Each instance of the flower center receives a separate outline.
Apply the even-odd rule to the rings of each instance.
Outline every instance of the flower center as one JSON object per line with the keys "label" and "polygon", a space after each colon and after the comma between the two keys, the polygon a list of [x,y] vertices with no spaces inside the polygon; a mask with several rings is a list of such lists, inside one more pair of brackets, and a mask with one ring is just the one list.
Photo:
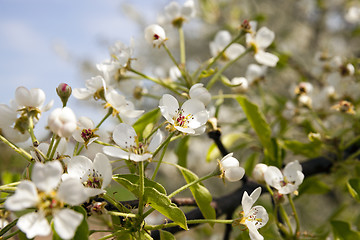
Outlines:
{"label": "flower center", "polygon": [[103,178],[101,174],[93,169],[92,172],[89,168],[86,181],[83,182],[84,186],[87,187],[93,188],[97,188],[101,189],[103,181]]}
{"label": "flower center", "polygon": [[173,117],[174,123],[175,126],[179,126],[183,128],[188,128],[188,125],[191,119],[195,119],[194,118],[192,114],[184,115],[184,110],[179,108],[176,112],[176,116]]}
{"label": "flower center", "polygon": [[43,211],[45,213],[45,217],[47,215],[51,215],[53,210],[56,209],[62,208],[64,205],[64,203],[56,198],[56,191],[53,191],[49,193],[41,192],[39,192],[39,198],[40,200],[38,204],[38,209]]}
{"label": "flower center", "polygon": [[81,136],[82,138],[85,142],[90,140],[90,139],[94,137],[94,133],[92,129],[88,128],[90,129],[83,129],[81,133]]}

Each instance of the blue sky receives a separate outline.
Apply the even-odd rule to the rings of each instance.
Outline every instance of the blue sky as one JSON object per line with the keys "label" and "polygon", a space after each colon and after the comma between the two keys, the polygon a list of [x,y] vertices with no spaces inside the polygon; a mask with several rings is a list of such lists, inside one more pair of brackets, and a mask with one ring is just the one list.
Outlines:
{"label": "blue sky", "polygon": [[76,63],[76,60],[87,59],[94,63],[99,63],[108,58],[107,44],[99,44],[100,40],[105,40],[110,43],[120,40],[128,45],[131,37],[142,37],[142,30],[124,12],[122,4],[131,4],[143,15],[144,21],[150,24],[156,21],[156,14],[170,1],[162,0],[149,1],[143,0],[134,0],[130,1],[120,0],[78,0],[74,1],[56,0],[0,0],[0,103],[8,103],[14,96],[15,89],[21,85],[30,88],[38,87],[43,89],[47,94],[47,99],[53,99],[57,97],[54,89],[60,82],[66,82],[76,87],[83,87],[85,79],[81,79],[79,67]]}

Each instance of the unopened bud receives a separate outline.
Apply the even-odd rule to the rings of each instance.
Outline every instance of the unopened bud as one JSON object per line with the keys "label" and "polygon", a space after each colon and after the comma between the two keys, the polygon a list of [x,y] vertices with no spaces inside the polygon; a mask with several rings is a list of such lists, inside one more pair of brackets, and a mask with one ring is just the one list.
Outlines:
{"label": "unopened bud", "polygon": [[56,91],[61,100],[63,104],[63,107],[65,107],[69,98],[71,95],[72,91],[71,87],[67,84],[65,83],[61,83],[56,89]]}
{"label": "unopened bud", "polygon": [[252,172],[252,175],[255,181],[261,184],[261,183],[265,183],[264,174],[268,167],[266,164],[260,163],[258,165],[257,163]]}

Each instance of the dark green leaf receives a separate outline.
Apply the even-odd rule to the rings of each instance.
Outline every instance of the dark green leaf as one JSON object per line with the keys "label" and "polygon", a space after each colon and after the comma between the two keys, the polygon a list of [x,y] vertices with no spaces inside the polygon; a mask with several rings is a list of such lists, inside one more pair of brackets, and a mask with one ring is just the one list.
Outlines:
{"label": "dark green leaf", "polygon": [[352,231],[350,224],[347,222],[339,221],[333,220],[335,221],[331,221],[332,228],[334,236],[334,240],[351,240],[360,239],[360,233],[353,230]]}
{"label": "dark green leaf", "polygon": [[331,189],[330,187],[320,180],[318,176],[311,176],[313,177],[309,177],[305,178],[304,182],[299,186],[299,190],[298,190],[300,195],[305,194],[303,193],[310,194],[324,194],[330,191]]}
{"label": "dark green leaf", "polygon": [[237,100],[241,106],[250,124],[255,131],[261,143],[264,148],[264,152],[267,157],[268,155],[268,162],[265,164],[272,165],[277,165],[277,159],[275,159],[275,153],[273,143],[271,139],[271,131],[270,127],[266,121],[264,116],[257,105],[249,101],[246,97],[238,96]]}
{"label": "dark green leaf", "polygon": [[169,232],[161,230],[159,230],[160,232],[160,240],[176,240],[174,236],[174,235]]}
{"label": "dark green leaf", "polygon": [[162,214],[170,219],[176,223],[181,227],[186,230],[188,229],[187,224],[186,218],[184,214],[180,208],[179,208],[173,203],[171,201],[166,195],[158,191],[154,188],[150,187],[145,187],[144,190],[144,198],[146,198],[148,204]]}
{"label": "dark green leaf", "polygon": [[354,198],[358,201],[360,201],[360,179],[356,178],[355,178],[348,180],[347,186],[348,190],[352,196]]}
{"label": "dark green leaf", "polygon": [[316,141],[307,143],[303,143],[296,140],[285,140],[283,143],[284,148],[285,148],[291,151],[296,155],[302,155],[311,158],[311,157],[315,157],[320,155],[321,145],[323,144],[319,141]]}
{"label": "dark green leaf", "polygon": [[[131,192],[137,196],[138,196],[139,182],[139,176],[134,174],[117,174],[113,176],[113,179],[122,185]],[[160,184],[146,178],[144,180],[144,186],[146,187],[150,187],[154,188],[161,193],[166,194],[166,191],[164,187]]]}
{"label": "dark green leaf", "polygon": [[245,163],[244,170],[245,168],[246,175],[251,176],[252,172],[254,168],[257,163],[258,159],[258,153],[252,153],[249,158],[245,161]]}
{"label": "dark green leaf", "polygon": [[[216,214],[215,210],[211,205],[212,200],[212,196],[211,194],[203,184],[199,183],[198,183],[189,187],[190,191],[191,191],[198,206],[203,215],[206,219],[214,219],[216,218]],[[185,179],[187,183],[190,183],[197,180],[198,178],[196,174],[185,168],[179,168]]]}
{"label": "dark green leaf", "polygon": [[1,229],[0,233],[0,237],[2,236],[7,232],[13,227],[17,224],[18,219],[15,220],[8,224],[3,228]]}

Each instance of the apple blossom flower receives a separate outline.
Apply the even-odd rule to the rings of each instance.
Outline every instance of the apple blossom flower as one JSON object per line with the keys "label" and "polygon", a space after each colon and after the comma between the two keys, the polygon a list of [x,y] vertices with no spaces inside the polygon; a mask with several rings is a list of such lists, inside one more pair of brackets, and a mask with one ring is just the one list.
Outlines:
{"label": "apple blossom flower", "polygon": [[312,92],[313,88],[312,84],[308,82],[300,82],[296,87],[294,91],[294,92],[296,95],[309,94]]}
{"label": "apple blossom flower", "polygon": [[62,180],[74,178],[79,180],[85,186],[84,190],[89,197],[92,197],[106,192],[104,189],[110,184],[112,177],[112,167],[108,158],[102,153],[97,153],[93,161],[86,157],[81,155],[75,156],[70,159],[67,164],[67,173],[62,176]]}
{"label": "apple blossom flower", "polygon": [[200,100],[194,99],[190,99],[184,102],[180,108],[178,102],[174,96],[168,94],[164,94],[160,100],[159,105],[160,110],[164,118],[168,121],[169,125],[167,127],[169,131],[179,131],[185,134],[190,134],[197,135],[202,134],[205,130],[206,126],[205,125],[209,118],[209,114],[204,105]]}
{"label": "apple blossom flower", "polygon": [[160,26],[156,24],[152,24],[147,27],[144,32],[146,41],[153,45],[153,47],[159,47],[167,40],[166,35],[164,29]]}
{"label": "apple blossom flower", "polygon": [[297,191],[299,185],[303,182],[304,176],[302,172],[302,168],[298,161],[297,160],[292,162],[291,162],[286,165],[282,173],[277,167],[273,166],[269,166],[266,171],[264,175],[265,180],[267,184],[275,188],[279,191],[280,194],[289,194],[294,192]]}
{"label": "apple blossom flower", "polygon": [[245,172],[244,168],[243,168],[239,166],[239,162],[236,158],[232,157],[233,155],[233,153],[230,153],[225,156],[225,158],[224,156],[220,162],[220,167],[222,171],[222,177],[224,177],[228,180],[232,182],[239,181],[244,176]]}
{"label": "apple blossom flower", "polygon": [[197,83],[192,86],[189,91],[189,95],[191,99],[197,99],[201,101],[205,106],[209,104],[211,100],[211,95],[207,89],[203,87],[203,84],[201,83]]}
{"label": "apple blossom flower", "polygon": [[245,76],[249,83],[250,84],[252,84],[259,81],[260,80],[264,78],[267,70],[267,66],[255,64],[249,64],[247,68]]}
{"label": "apple blossom flower", "polygon": [[266,27],[262,27],[255,33],[247,33],[246,36],[246,42],[248,46],[253,48],[255,53],[255,59],[258,63],[271,67],[275,67],[279,59],[276,55],[266,52],[265,53],[265,49],[274,41],[275,36],[274,32],[270,30]]}
{"label": "apple blossom flower", "polygon": [[86,88],[75,88],[73,91],[73,96],[78,99],[82,100],[86,100],[91,98],[92,97],[96,100],[105,98],[104,97],[104,92],[106,89],[106,83],[103,77],[101,76],[97,76],[85,81]]}
{"label": "apple blossom flower", "polygon": [[[215,57],[231,42],[232,38],[229,32],[225,30],[222,30],[217,33],[215,37],[214,41],[210,42],[210,46],[209,44],[211,54],[214,58]],[[221,60],[225,61],[232,60],[236,58],[245,52],[245,48],[240,44],[236,43],[233,43],[227,48],[221,57]]]}
{"label": "apple blossom flower", "polygon": [[116,90],[113,89],[109,91],[106,91],[105,96],[105,98],[107,102],[105,106],[105,108],[111,107],[113,110],[113,115],[119,114],[120,118],[126,123],[131,124],[135,121],[135,119],[145,112],[143,111],[145,110],[135,110],[135,107],[133,103],[127,100],[126,100],[124,96],[119,94]]}
{"label": "apple blossom flower", "polygon": [[312,98],[309,96],[305,94],[301,94],[297,99],[298,100],[298,104],[303,107],[311,108],[312,106]]}
{"label": "apple blossom flower", "polygon": [[263,183],[265,182],[264,175],[268,167],[266,164],[260,163],[258,164],[256,164],[252,172],[252,175],[255,181],[259,183]]}
{"label": "apple blossom flower", "polygon": [[195,9],[195,5],[193,0],[187,0],[182,7],[178,2],[173,1],[168,4],[165,8],[165,16],[169,22],[171,22],[173,26],[177,27],[181,27],[184,21],[194,17],[195,15],[196,10]]}
{"label": "apple blossom flower", "polygon": [[127,67],[129,64],[131,60],[131,57],[133,53],[133,47],[131,46],[127,46],[123,43],[119,41],[118,40],[115,44],[110,47],[109,46],[109,50],[112,60],[116,62],[123,68]]}
{"label": "apple blossom flower", "polygon": [[95,129],[95,125],[91,119],[87,117],[80,117],[78,120],[76,129],[73,133],[72,135],[73,137],[77,142],[84,143],[86,147],[92,143],[94,141],[98,139],[98,135],[95,134],[95,130],[96,131],[99,129]]}
{"label": "apple blossom flower", "polygon": [[10,101],[10,105],[0,104],[0,113],[1,117],[0,122],[0,127],[4,136],[10,140],[14,142],[22,142],[27,140],[31,136],[28,132],[29,126],[29,118],[32,118],[34,124],[36,124],[40,117],[42,112],[48,111],[53,105],[53,101],[51,101],[43,107],[45,100],[45,94],[42,90],[38,88],[34,88],[29,90],[22,86],[21,86],[16,89],[15,94],[15,100]]}
{"label": "apple blossom flower", "polygon": [[[33,159],[38,162],[44,162],[48,159],[46,157],[50,144],[42,142],[42,143],[38,144],[40,145],[32,151],[31,149],[30,152],[30,153]],[[61,160],[66,164],[68,158],[70,158],[65,155],[67,148],[68,143],[67,143],[66,139],[62,138],[59,143],[56,149],[55,155],[53,155],[57,158],[61,157]]]}
{"label": "apple blossom flower", "polygon": [[77,179],[68,179],[61,182],[61,177],[63,170],[61,163],[58,161],[51,161],[44,164],[36,162],[32,170],[31,181],[27,180],[21,181],[14,194],[7,199],[4,204],[6,209],[13,211],[21,211],[30,208],[37,208],[36,212],[27,213],[19,218],[17,225],[20,230],[24,232],[29,239],[39,236],[48,236],[51,232],[51,227],[47,219],[50,216],[54,217],[52,219],[56,233],[63,239],[69,239],[73,238],[76,230],[83,218],[83,215],[71,209],[64,207],[65,204],[72,206],[80,205],[88,198],[84,191],[84,187]]}
{"label": "apple blossom flower", "polygon": [[169,74],[170,78],[172,81],[176,81],[180,79],[182,76],[180,71],[178,67],[176,66],[172,66],[169,70]]}
{"label": "apple blossom flower", "polygon": [[344,100],[341,101],[337,104],[333,105],[331,108],[341,112],[344,113],[351,114],[355,114],[354,107],[354,106],[351,102]]}
{"label": "apple blossom flower", "polygon": [[76,117],[74,113],[71,109],[72,108],[65,107],[63,108],[58,108],[52,111],[49,116],[48,119],[48,125],[51,131],[58,135],[58,136],[67,138],[71,136],[76,129]]}
{"label": "apple blossom flower", "polygon": [[149,143],[139,141],[139,138],[134,129],[134,128],[129,125],[124,123],[120,123],[120,124],[116,126],[113,132],[113,139],[120,148],[110,146],[106,146],[103,148],[103,152],[108,155],[113,157],[127,159],[137,162],[144,161],[148,160],[152,158],[152,152],[154,152],[161,143],[163,139],[163,136],[160,130],[158,130]]}
{"label": "apple blossom flower", "polygon": [[258,232],[258,229],[264,226],[268,222],[269,218],[266,209],[262,206],[253,206],[259,197],[261,193],[261,187],[258,187],[252,192],[250,196],[249,196],[247,192],[245,191],[242,198],[242,205],[243,209],[242,216],[239,223],[246,226],[249,230],[249,235],[251,240],[262,240],[264,239],[262,235]]}

